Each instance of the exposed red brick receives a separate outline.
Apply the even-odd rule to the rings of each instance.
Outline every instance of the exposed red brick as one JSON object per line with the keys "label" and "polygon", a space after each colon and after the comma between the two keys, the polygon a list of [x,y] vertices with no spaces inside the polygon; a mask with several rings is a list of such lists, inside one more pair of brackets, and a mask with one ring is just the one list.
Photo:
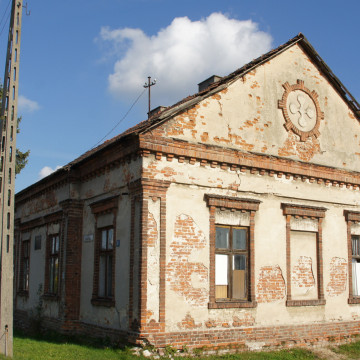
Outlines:
{"label": "exposed red brick", "polygon": [[297,261],[297,262],[294,266],[292,272],[292,282],[293,286],[295,286],[299,288],[310,288],[315,286],[315,280],[312,268],[312,258],[310,257],[304,256],[300,256]]}
{"label": "exposed red brick", "polygon": [[[189,257],[196,251],[203,249],[206,245],[206,238],[204,234],[198,227],[194,221],[190,216],[182,214],[176,218],[174,229],[174,238],[170,245],[170,252],[169,256],[167,280],[170,284],[172,290],[185,298],[185,300],[196,306],[203,306],[207,304],[208,298],[208,269],[202,262],[190,262]],[[192,284],[191,280],[195,273],[203,284],[202,288],[195,288]]]}
{"label": "exposed red brick", "polygon": [[158,233],[157,224],[156,222],[153,214],[149,212],[148,215],[147,234],[148,238],[148,246],[155,246],[158,238]]}
{"label": "exposed red brick", "polygon": [[329,296],[333,297],[341,294],[346,290],[347,276],[347,266],[348,266],[347,262],[344,258],[332,257],[330,264],[330,281],[327,286],[327,292]]}
{"label": "exposed red brick", "polygon": [[303,143],[298,136],[291,132],[289,132],[284,144],[283,147],[279,148],[278,153],[279,156],[291,156],[296,155],[303,161],[309,161],[317,154],[321,151],[319,142],[316,138],[310,137]]}
{"label": "exposed red brick", "polygon": [[194,319],[193,319],[189,313],[188,312],[184,319],[180,322],[178,323],[178,327],[181,329],[193,329],[201,327],[201,324],[196,324]]}
{"label": "exposed red brick", "polygon": [[260,269],[259,277],[257,285],[257,301],[260,303],[272,302],[277,300],[284,299],[286,291],[285,286],[285,281],[282,274],[281,268],[277,265],[273,266],[265,266]]}

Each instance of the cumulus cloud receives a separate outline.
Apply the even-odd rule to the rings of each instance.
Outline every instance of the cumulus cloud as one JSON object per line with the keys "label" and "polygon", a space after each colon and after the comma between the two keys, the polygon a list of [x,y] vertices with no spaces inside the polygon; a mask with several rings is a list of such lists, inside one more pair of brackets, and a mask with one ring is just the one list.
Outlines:
{"label": "cumulus cloud", "polygon": [[50,168],[52,167],[46,166],[42,168],[39,173],[39,178],[41,179],[49,175],[57,170],[61,168],[61,166],[56,166],[56,168],[54,169]]}
{"label": "cumulus cloud", "polygon": [[35,101],[29,99],[22,95],[21,94],[18,98],[18,106],[20,111],[25,112],[32,112],[37,110],[40,108],[38,103]]}
{"label": "cumulus cloud", "polygon": [[224,76],[271,49],[272,39],[270,35],[258,29],[258,25],[250,20],[243,21],[232,19],[221,13],[214,13],[205,18],[195,22],[186,17],[175,18],[169,26],[161,30],[153,36],[149,36],[140,29],[127,28],[113,29],[102,27],[100,34],[100,39],[111,44],[113,53],[117,54],[118,58],[115,64],[113,73],[109,75],[109,90],[116,96],[122,97],[127,96],[133,97],[139,93],[148,76],[156,77],[158,82],[152,93],[157,100],[163,103],[155,105],[167,105],[197,91],[197,84],[212,75]]}

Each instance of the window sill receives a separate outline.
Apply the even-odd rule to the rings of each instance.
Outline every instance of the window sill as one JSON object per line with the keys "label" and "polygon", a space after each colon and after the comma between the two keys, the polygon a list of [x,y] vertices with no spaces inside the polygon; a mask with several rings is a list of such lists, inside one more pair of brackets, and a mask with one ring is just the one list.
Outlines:
{"label": "window sill", "polygon": [[115,301],[111,298],[105,299],[107,298],[92,298],[91,300],[91,304],[95,306],[112,307],[116,306],[115,305]]}
{"label": "window sill", "polygon": [[59,300],[59,296],[56,294],[47,293],[45,294],[41,297],[45,300],[53,301],[57,301]]}
{"label": "window sill", "polygon": [[354,298],[349,298],[348,300],[348,304],[360,304],[360,297],[352,297]]}
{"label": "window sill", "polygon": [[325,299],[319,300],[321,299],[315,299],[313,300],[287,300],[286,302],[286,306],[290,307],[309,306],[315,306],[324,305],[326,304],[326,300]]}
{"label": "window sill", "polygon": [[253,308],[257,307],[257,302],[255,301],[217,301],[215,302],[209,302],[208,304],[208,308],[211,309],[219,309],[238,308]]}

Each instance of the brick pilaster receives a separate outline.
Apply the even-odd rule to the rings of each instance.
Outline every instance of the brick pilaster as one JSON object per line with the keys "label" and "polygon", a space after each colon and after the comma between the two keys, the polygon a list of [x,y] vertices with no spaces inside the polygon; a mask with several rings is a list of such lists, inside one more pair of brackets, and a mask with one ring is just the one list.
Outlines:
{"label": "brick pilaster", "polygon": [[62,263],[64,267],[62,271],[65,272],[65,277],[66,281],[62,284],[63,286],[62,292],[65,305],[64,310],[64,321],[73,321],[79,320],[80,310],[81,275],[82,242],[83,205],[82,201],[69,199],[60,203],[63,209],[65,225],[64,226],[65,233],[63,235],[65,242],[63,254],[64,256]]}

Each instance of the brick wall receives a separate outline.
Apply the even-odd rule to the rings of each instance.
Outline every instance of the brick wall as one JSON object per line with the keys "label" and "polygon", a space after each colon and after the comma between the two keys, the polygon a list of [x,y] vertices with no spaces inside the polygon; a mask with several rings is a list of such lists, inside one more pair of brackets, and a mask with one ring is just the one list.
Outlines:
{"label": "brick wall", "polygon": [[[190,261],[189,258],[193,252],[203,249],[206,245],[206,238],[204,234],[198,227],[192,218],[188,215],[183,214],[176,217],[174,229],[174,238],[170,245],[169,261],[167,265],[167,278],[171,289],[184,298],[189,303],[195,306],[203,306],[207,304],[208,300],[208,269],[203,263]],[[193,286],[191,278],[197,276],[199,281],[204,285],[201,288]]]}
{"label": "brick wall", "polygon": [[265,303],[283,299],[285,296],[286,287],[285,289],[285,281],[282,274],[281,268],[277,265],[273,266],[265,266],[260,269],[259,277],[257,284],[257,299],[258,303]]}
{"label": "brick wall", "polygon": [[330,297],[333,297],[341,294],[346,290],[347,278],[347,269],[348,265],[346,260],[342,258],[336,257],[332,257],[330,264],[330,281],[327,286],[327,292]]}

